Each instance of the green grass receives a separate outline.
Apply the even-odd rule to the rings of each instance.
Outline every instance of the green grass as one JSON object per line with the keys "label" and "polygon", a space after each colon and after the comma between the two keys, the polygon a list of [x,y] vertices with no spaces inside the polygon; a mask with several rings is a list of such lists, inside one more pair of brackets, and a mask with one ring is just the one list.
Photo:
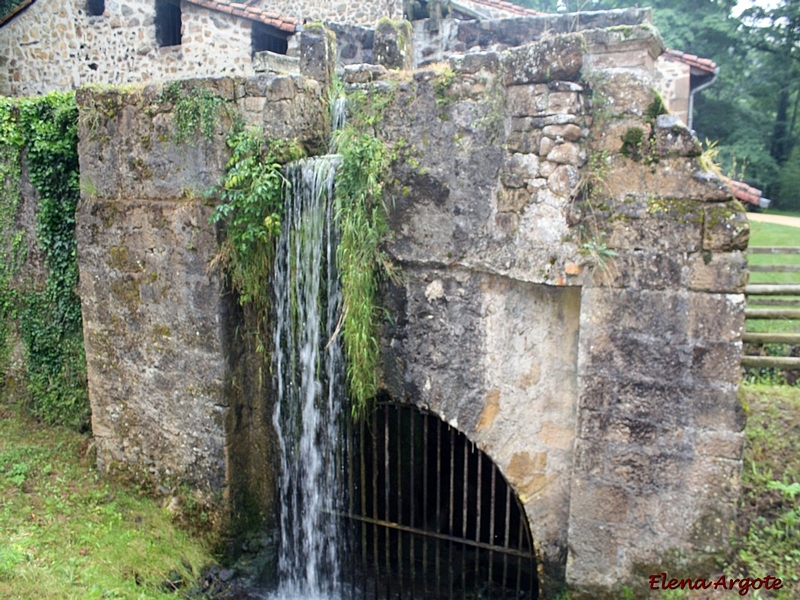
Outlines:
{"label": "green grass", "polygon": [[[753,221],[750,221],[750,246],[800,246],[800,228]],[[756,332],[800,332],[800,320],[748,320],[747,325],[747,331]],[[800,284],[800,273],[767,273],[751,272],[749,283],[793,283]],[[800,264],[800,255],[776,255],[748,254],[748,261],[750,265],[763,264]],[[787,348],[773,348],[771,354],[776,355],[785,354]],[[749,302],[748,307],[760,307],[756,302]]]}
{"label": "green grass", "polygon": [[729,570],[755,577],[771,574],[784,580],[786,586],[773,597],[780,600],[800,598],[800,456],[797,449],[800,444],[800,388],[785,386],[742,385],[740,397],[747,413],[746,440],[742,478],[742,504],[737,525],[739,537],[736,556]]}
{"label": "green grass", "polygon": [[21,413],[16,407],[0,404],[0,577],[0,598],[8,600],[88,600],[103,598],[149,599],[184,597],[164,591],[166,579],[190,581],[199,577],[201,568],[214,561],[202,541],[191,537],[174,524],[170,514],[155,501],[100,476],[95,469],[89,438],[68,430],[41,425]]}

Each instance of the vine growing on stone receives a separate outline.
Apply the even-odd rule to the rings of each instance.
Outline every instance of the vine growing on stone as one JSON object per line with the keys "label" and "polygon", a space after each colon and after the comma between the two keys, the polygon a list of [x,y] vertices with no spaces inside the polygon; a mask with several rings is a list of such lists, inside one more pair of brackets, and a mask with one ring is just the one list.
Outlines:
{"label": "vine growing on stone", "polygon": [[382,114],[392,98],[391,94],[375,94],[371,96],[361,93],[353,98],[350,124],[334,134],[334,145],[337,153],[342,154],[342,163],[337,173],[335,191],[336,213],[340,236],[337,256],[344,306],[342,333],[347,366],[347,384],[354,418],[363,418],[370,409],[370,403],[377,393],[379,353],[378,337],[380,322],[384,312],[378,298],[378,287],[382,276],[393,274],[390,262],[381,248],[388,234],[383,196],[384,183],[389,163],[389,152],[377,134],[376,128],[381,120]]}
{"label": "vine growing on stone", "polygon": [[218,204],[211,216],[211,222],[224,224],[227,233],[216,259],[226,269],[232,285],[239,294],[239,300],[242,305],[250,304],[256,312],[259,325],[257,347],[263,354],[267,333],[264,329],[269,316],[270,275],[275,255],[276,240],[280,234],[283,211],[284,178],[282,172],[283,164],[302,157],[305,153],[299,144],[265,139],[256,128],[243,129],[237,128],[229,136],[227,142],[232,152],[221,187],[222,202]]}
{"label": "vine growing on stone", "polygon": [[[77,109],[73,93],[52,93],[42,97],[23,99],[3,106],[0,116],[3,140],[10,140],[15,150],[4,150],[3,161],[13,166],[8,167],[2,201],[4,247],[14,258],[1,277],[4,317],[18,317],[20,335],[25,346],[28,387],[32,410],[48,423],[61,423],[77,428],[87,427],[89,412],[80,300],[77,294],[78,272],[75,232],[75,211],[79,197],[79,170],[77,150]],[[22,233],[15,230],[5,215],[15,215],[19,202],[19,162],[24,152],[29,178],[39,197],[36,227],[36,242],[44,254],[47,275],[43,289],[13,289],[12,275],[19,266],[23,253]],[[9,175],[17,180],[9,183]]]}

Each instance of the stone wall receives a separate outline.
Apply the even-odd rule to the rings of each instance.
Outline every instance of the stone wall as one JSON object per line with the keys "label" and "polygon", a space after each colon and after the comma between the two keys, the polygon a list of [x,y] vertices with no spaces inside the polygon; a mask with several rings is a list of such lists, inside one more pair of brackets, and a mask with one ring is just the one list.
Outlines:
{"label": "stone wall", "polygon": [[260,5],[266,9],[287,16],[295,17],[301,21],[326,21],[373,27],[378,19],[385,17],[396,19],[402,18],[403,4],[401,0],[361,0],[354,2],[323,0],[261,0]]}
{"label": "stone wall", "polygon": [[655,114],[654,61],[663,49],[659,35],[646,25],[563,35],[500,52],[474,52],[450,59],[450,67],[416,71],[408,81],[388,73],[383,81],[362,84],[363,70],[346,70],[351,85],[391,99],[377,134],[395,151],[388,251],[404,273],[403,285],[389,285],[384,293],[394,321],[384,334],[384,384],[391,397],[427,408],[463,432],[494,460],[525,506],[537,547],[545,591],[566,583],[595,599],[626,582],[645,590],[635,578],[662,563],[706,577],[714,565],[702,559],[724,549],[738,498],[744,420],[736,397],[743,320],[747,223],[742,209],[713,175],[704,172],[697,161],[700,145],[675,117]]}
{"label": "stone wall", "polygon": [[118,85],[165,81],[189,77],[248,76],[254,73],[251,63],[251,21],[182,2],[182,45],[161,48],[157,47],[154,21],[155,11],[153,1],[137,0],[106,3],[106,12],[101,16],[86,15],[84,0],[54,0],[50,2],[36,2],[0,29],[0,94],[16,96],[36,95],[50,91],[74,89],[89,82]]}
{"label": "stone wall", "polygon": [[[231,121],[224,110],[211,140],[199,137],[177,145],[172,105],[161,100],[157,85],[135,90],[82,88],[77,98],[81,113],[80,146],[82,199],[76,215],[85,345],[93,427],[101,470],[119,471],[144,481],[161,493],[171,493],[178,482],[187,483],[210,509],[217,526],[225,526],[224,517],[245,518],[244,512],[269,514],[274,495],[275,453],[268,450],[275,437],[270,422],[271,408],[262,384],[240,308],[218,270],[210,265],[217,251],[218,232],[208,220],[216,200],[202,197],[221,181],[229,153],[224,141]],[[201,86],[220,96],[250,124],[262,127],[267,136],[298,140],[314,153],[327,138],[322,89],[317,83],[301,76],[264,75],[248,79],[226,78],[182,83],[185,91]]]}
{"label": "stone wall", "polygon": [[656,61],[657,75],[656,81],[657,88],[661,94],[671,113],[677,115],[684,124],[688,123],[689,98],[690,94],[691,67],[684,63],[667,59],[662,56]]}
{"label": "stone wall", "polygon": [[[493,459],[522,502],[531,525],[546,594],[568,584],[592,599],[615,594],[659,563],[705,577],[710,567],[702,560],[725,548],[738,497],[744,422],[737,398],[746,270],[742,253],[749,233],[742,208],[698,161],[699,144],[674,116],[656,114],[653,64],[664,45],[648,24],[554,35],[504,50],[466,53],[429,69],[398,72],[376,67],[344,70],[346,86],[363,91],[385,109],[375,133],[393,152],[386,197],[392,234],[385,250],[404,276],[382,288],[390,316],[381,337],[383,391],[393,399],[425,407],[461,431]],[[172,107],[159,102],[155,86],[136,91],[85,89],[80,92],[83,199],[78,214],[79,255],[90,390],[101,465],[143,471],[156,483],[185,480],[209,496],[229,493],[235,508],[252,500],[269,520],[272,479],[254,473],[274,474],[274,433],[269,425],[270,399],[258,390],[258,375],[236,326],[245,320],[216,271],[205,268],[216,248],[216,231],[206,223],[211,207],[197,194],[220,180],[225,160],[223,121],[212,141],[175,146]],[[320,85],[301,76],[204,81],[270,136],[301,139],[314,152],[324,152],[327,132]],[[314,43],[330,38],[316,29],[301,48],[301,68],[311,69]]]}

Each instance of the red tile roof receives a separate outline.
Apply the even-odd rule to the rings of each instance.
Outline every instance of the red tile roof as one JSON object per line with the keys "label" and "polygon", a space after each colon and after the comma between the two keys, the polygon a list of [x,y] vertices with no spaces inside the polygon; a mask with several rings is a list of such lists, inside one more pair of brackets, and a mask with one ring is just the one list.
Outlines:
{"label": "red tile roof", "polygon": [[206,8],[213,11],[225,13],[263,23],[289,33],[295,32],[300,22],[296,19],[284,16],[239,2],[232,2],[229,0],[185,0],[189,3]]}
{"label": "red tile roof", "polygon": [[762,195],[762,191],[746,184],[729,178],[723,177],[723,181],[729,188],[735,198],[742,202],[757,205]]}
{"label": "red tile roof", "polygon": [[716,71],[717,67],[716,63],[709,59],[699,57],[695,55],[672,49],[667,49],[663,55],[666,59],[684,63],[710,73],[714,73]]}
{"label": "red tile roof", "polygon": [[513,14],[525,16],[534,16],[546,14],[538,11],[517,5],[511,3],[503,0],[471,0],[476,4],[478,4],[509,12]]}

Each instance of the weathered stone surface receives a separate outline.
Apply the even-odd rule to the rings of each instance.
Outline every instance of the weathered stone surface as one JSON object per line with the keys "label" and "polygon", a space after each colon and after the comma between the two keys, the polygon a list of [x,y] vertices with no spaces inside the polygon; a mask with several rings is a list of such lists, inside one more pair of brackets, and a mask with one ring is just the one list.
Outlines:
{"label": "weathered stone surface", "polygon": [[300,73],[319,82],[323,87],[327,87],[333,80],[337,54],[336,49],[336,38],[334,33],[322,25],[313,24],[305,27],[300,35]]}
{"label": "weathered stone surface", "polygon": [[[707,176],[702,172],[694,159],[686,158],[668,158],[660,160],[658,169],[650,169],[636,161],[619,156],[613,158],[608,167],[608,173],[603,182],[603,194],[620,201],[633,194],[657,194],[664,198],[676,198],[691,200],[722,202],[730,199],[730,194],[717,178]],[[626,166],[623,161],[630,161]]]}
{"label": "weathered stone surface", "polygon": [[208,224],[210,209],[199,202],[152,202],[84,199],[77,212],[82,308],[93,431],[98,448],[98,463],[102,470],[130,473],[141,480],[170,488],[172,480],[185,481],[202,492],[207,502],[216,505],[215,495],[223,491],[226,483],[223,418],[227,402],[224,391],[226,369],[220,321],[210,316],[219,314],[221,282],[218,276],[207,271],[207,264],[216,251],[216,234]]}
{"label": "weathered stone surface", "polygon": [[387,69],[381,65],[357,64],[359,65],[349,65],[345,67],[342,77],[343,82],[348,83],[365,83],[380,79],[386,75]]}
{"label": "weathered stone surface", "polygon": [[[405,276],[381,288],[389,315],[381,337],[381,381],[387,396],[426,408],[466,434],[491,457],[524,504],[540,554],[543,585],[614,588],[631,581],[636,567],[672,552],[695,556],[723,547],[736,502],[743,418],[736,396],[743,314],[744,241],[738,218],[721,183],[674,147],[683,141],[664,138],[664,158],[644,116],[653,100],[646,57],[608,75],[604,106],[602,70],[585,79],[594,96],[590,107],[583,86],[569,82],[580,74],[580,36],[573,34],[512,50],[455,60],[443,95],[436,70],[391,74],[392,81],[363,81],[357,85],[381,92],[388,103],[375,132],[393,153],[385,188],[390,236],[384,248]],[[231,489],[266,499],[274,482],[247,483],[257,468],[270,469],[269,398],[235,390],[231,383],[258,379],[229,323],[248,321],[231,298],[221,299],[218,279],[212,292],[197,284],[178,298],[153,286],[148,252],[166,240],[172,253],[159,254],[158,269],[198,273],[187,246],[202,238],[204,252],[214,237],[207,226],[186,226],[188,210],[209,211],[203,204],[145,196],[141,165],[119,165],[142,154],[142,134],[123,100],[113,118],[100,120],[99,129],[110,141],[84,139],[81,152],[103,157],[109,180],[81,208],[82,261],[99,301],[86,323],[93,373],[125,409],[122,417],[111,415],[116,403],[99,408],[97,432],[107,440],[102,456],[115,452],[128,462],[135,454],[120,440],[147,427],[156,408],[137,394],[143,389],[172,411],[181,411],[182,388],[173,378],[147,388],[163,366],[173,375],[181,341],[194,352],[189,340],[171,338],[205,297],[202,367],[188,368],[188,379],[215,376],[223,383],[193,403],[187,417],[227,457],[223,467],[208,462],[213,450],[186,451],[181,437],[160,431],[174,421],[151,425],[165,464],[189,465],[192,458]],[[279,79],[272,75],[220,88],[238,102],[250,122],[266,123],[283,138],[311,127],[308,113],[321,104],[321,87],[301,77]],[[594,39],[594,65],[612,64],[611,54],[627,61],[634,42],[649,53],[656,37],[639,30],[631,43],[622,30]],[[622,138],[630,128],[640,128],[647,142],[638,161],[621,156]],[[103,368],[104,344],[122,367],[126,389],[114,389],[120,376]],[[473,23],[460,31],[491,39],[505,25]],[[172,123],[169,107],[158,107],[151,119],[166,136]],[[112,337],[119,322],[131,322],[125,356]],[[150,320],[168,317],[173,320],[155,331]],[[213,169],[225,164],[223,146]],[[715,208],[732,209],[715,221]],[[192,168],[211,169],[195,157]],[[162,221],[172,228],[160,235]]]}
{"label": "weathered stone surface", "polygon": [[377,23],[374,36],[373,57],[374,62],[389,69],[410,70],[413,66],[413,49],[412,44],[413,40],[411,24],[407,21],[393,21],[387,18],[382,18]]}
{"label": "weathered stone surface", "polygon": [[712,254],[708,252],[699,253],[690,257],[687,267],[686,284],[690,289],[701,291],[728,293],[742,293],[748,280],[747,261],[739,251],[721,254]]}
{"label": "weathered stone surface", "polygon": [[702,152],[702,146],[692,131],[681,124],[675,115],[659,115],[656,122],[654,148],[659,156],[676,156],[693,157],[700,156]]}
{"label": "weathered stone surface", "polygon": [[582,34],[568,34],[510,49],[501,55],[501,62],[505,70],[504,81],[505,85],[515,85],[535,83],[542,83],[553,80],[572,80],[577,78],[583,63],[583,55],[582,51],[583,39]]}
{"label": "weathered stone surface", "polygon": [[712,252],[739,250],[745,250],[749,240],[749,222],[742,206],[737,202],[729,202],[722,204],[714,204],[705,207],[705,214],[703,244],[703,249]]}

